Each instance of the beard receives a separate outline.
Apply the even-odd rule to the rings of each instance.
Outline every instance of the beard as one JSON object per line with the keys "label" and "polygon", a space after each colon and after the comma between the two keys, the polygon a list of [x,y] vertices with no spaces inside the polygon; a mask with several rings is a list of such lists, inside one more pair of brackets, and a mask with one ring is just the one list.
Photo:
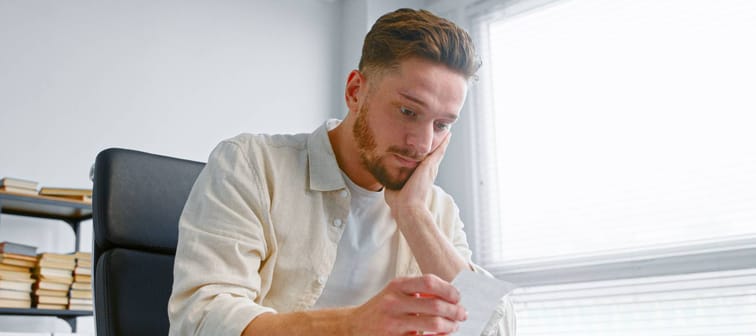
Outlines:
{"label": "beard", "polygon": [[396,169],[394,175],[384,162],[392,152],[410,158],[417,158],[418,154],[411,149],[394,146],[390,146],[384,155],[379,155],[376,151],[377,145],[369,123],[367,119],[367,102],[361,107],[353,128],[353,135],[356,141],[359,150],[360,160],[364,168],[366,168],[381,185],[390,190],[401,190],[416,168],[400,167]]}

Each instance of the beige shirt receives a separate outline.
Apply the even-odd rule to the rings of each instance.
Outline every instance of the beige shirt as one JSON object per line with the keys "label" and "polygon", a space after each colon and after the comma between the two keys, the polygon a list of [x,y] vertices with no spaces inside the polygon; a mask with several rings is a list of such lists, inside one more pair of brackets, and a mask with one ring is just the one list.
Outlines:
{"label": "beige shirt", "polygon": [[[244,134],[222,142],[212,152],[206,166],[200,174],[187,201],[179,223],[179,237],[175,260],[173,289],[168,308],[171,335],[239,335],[252,319],[265,312],[290,312],[310,309],[321,294],[333,267],[337,248],[350,210],[350,197],[327,135],[328,122],[311,134],[283,135],[254,135]],[[451,197],[438,187],[434,187],[428,205],[440,230],[453,244],[468,263],[471,255],[457,208]],[[511,304],[505,298],[484,334],[514,335],[514,320]],[[396,276],[417,276],[421,272],[405,239],[400,236],[396,258]],[[484,271],[471,263],[476,271]]]}

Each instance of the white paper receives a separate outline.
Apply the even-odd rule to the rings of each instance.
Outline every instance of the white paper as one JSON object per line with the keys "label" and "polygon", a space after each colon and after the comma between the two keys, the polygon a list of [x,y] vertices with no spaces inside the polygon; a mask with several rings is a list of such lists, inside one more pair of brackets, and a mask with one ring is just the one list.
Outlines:
{"label": "white paper", "polygon": [[459,291],[461,295],[461,304],[466,310],[468,314],[467,320],[460,323],[460,328],[455,334],[465,336],[477,336],[481,334],[492,316],[496,307],[500,302],[501,298],[517,287],[511,283],[502,281],[492,278],[480,273],[476,273],[469,270],[464,270],[451,282]]}

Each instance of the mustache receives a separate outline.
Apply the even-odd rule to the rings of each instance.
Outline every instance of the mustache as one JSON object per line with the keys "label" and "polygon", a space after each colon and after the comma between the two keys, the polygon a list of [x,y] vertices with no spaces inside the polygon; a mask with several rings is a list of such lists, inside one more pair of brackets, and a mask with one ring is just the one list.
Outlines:
{"label": "mustache", "polygon": [[420,154],[416,151],[411,149],[412,148],[404,148],[396,146],[392,146],[387,149],[387,152],[401,155],[402,156],[415,160],[420,161],[424,159],[425,155]]}

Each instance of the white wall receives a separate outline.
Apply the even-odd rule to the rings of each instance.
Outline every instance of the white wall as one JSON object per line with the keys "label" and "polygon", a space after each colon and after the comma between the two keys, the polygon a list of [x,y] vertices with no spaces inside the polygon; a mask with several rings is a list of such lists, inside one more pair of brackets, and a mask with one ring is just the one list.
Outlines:
{"label": "white wall", "polygon": [[[327,117],[341,114],[343,99],[339,100],[343,81],[335,79],[337,65],[341,63],[339,30],[341,9],[340,2],[316,0],[239,1],[229,0],[184,1],[172,0],[102,1],[94,0],[0,0],[0,175],[31,179],[48,186],[91,187],[87,173],[98,151],[110,147],[124,147],[203,161],[217,142],[242,132],[286,133],[312,131]],[[61,222],[2,215],[0,219],[0,241],[9,240],[38,246],[40,251],[69,252],[74,249],[73,232]],[[68,324],[53,318],[13,317],[0,316],[0,331],[15,330],[68,331]],[[83,250],[91,250],[91,222],[84,225]],[[93,330],[91,318],[79,318],[80,330]]]}
{"label": "white wall", "polygon": [[[357,67],[365,34],[380,15],[400,7],[427,8],[454,19],[451,2],[432,0],[347,0],[207,1],[151,0],[120,1],[74,0],[0,0],[0,175],[30,179],[51,186],[92,187],[87,174],[98,151],[110,147],[122,147],[203,161],[217,142],[242,132],[286,133],[309,132],[328,117],[344,117],[343,88],[348,72]],[[458,200],[464,222],[472,224],[474,207],[471,190],[469,113],[465,111],[454,131],[454,136],[437,181]],[[61,222],[4,215],[0,217],[0,239],[38,245],[41,251],[66,252],[74,250],[73,232]],[[67,331],[67,324],[57,319],[0,316],[0,331],[11,330]],[[81,249],[91,250],[91,221],[84,224]],[[92,318],[79,318],[80,330],[93,331]]]}

